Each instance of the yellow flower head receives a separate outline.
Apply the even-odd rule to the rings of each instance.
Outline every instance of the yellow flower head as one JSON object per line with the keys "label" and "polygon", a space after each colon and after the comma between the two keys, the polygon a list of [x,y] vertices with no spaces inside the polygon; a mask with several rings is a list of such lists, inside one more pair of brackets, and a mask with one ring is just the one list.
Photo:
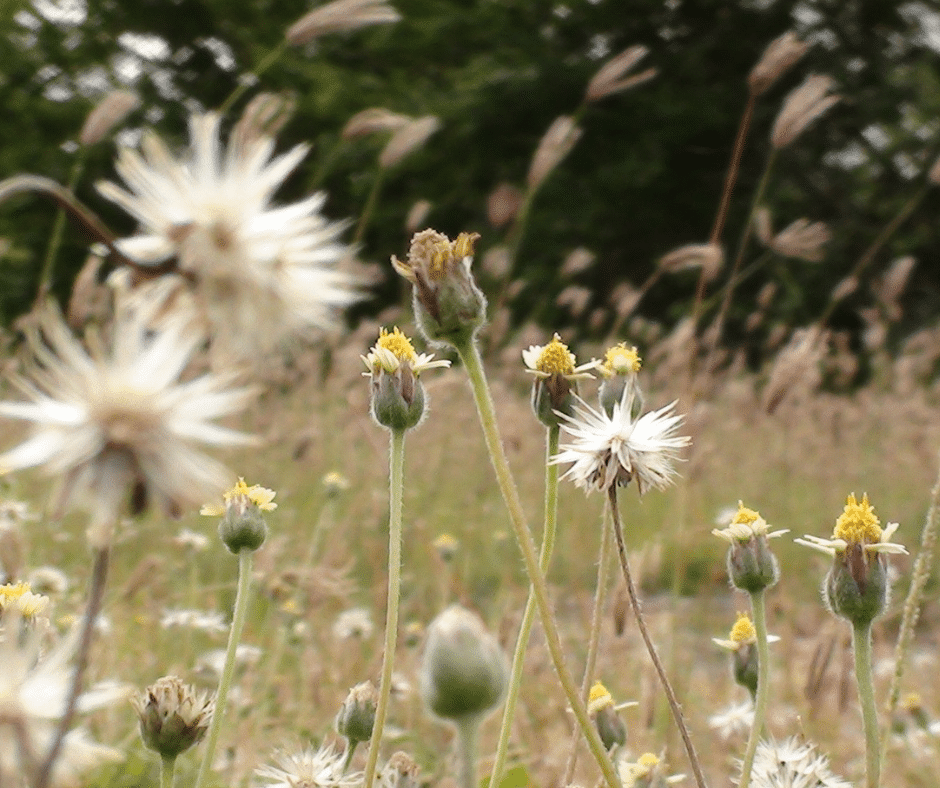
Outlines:
{"label": "yellow flower head", "polygon": [[605,377],[611,377],[615,375],[625,375],[638,373],[641,367],[641,360],[635,347],[627,347],[626,343],[622,342],[606,351],[604,360],[600,368]]}
{"label": "yellow flower head", "polygon": [[417,361],[417,355],[411,342],[406,335],[403,334],[398,327],[394,327],[391,333],[382,327],[377,346],[386,349],[396,356],[401,361],[408,361],[414,366]]}
{"label": "yellow flower head", "polygon": [[651,770],[659,765],[660,761],[659,757],[651,753],[646,753],[641,755],[637,763],[648,770]]}
{"label": "yellow flower head", "polygon": [[14,584],[0,585],[0,612],[10,609],[16,611],[25,618],[32,618],[40,614],[44,613],[49,603],[49,597],[33,593],[29,584],[21,582]]}
{"label": "yellow flower head", "polygon": [[542,347],[534,366],[537,371],[549,374],[569,375],[574,373],[576,359],[574,355],[561,340],[560,336],[556,333],[548,344]]}
{"label": "yellow flower head", "polygon": [[446,235],[431,230],[427,230],[415,235],[406,261],[401,261],[393,256],[392,263],[398,273],[414,283],[422,273],[431,281],[439,282],[444,279],[450,270],[463,263],[466,258],[473,257],[475,242],[481,237],[476,233],[461,233],[452,242]]}
{"label": "yellow flower head", "polygon": [[737,619],[729,634],[729,640],[739,646],[756,642],[756,630],[751,620],[747,614],[739,613]]}
{"label": "yellow flower head", "polygon": [[833,534],[833,539],[841,539],[850,544],[874,544],[880,542],[882,537],[882,530],[880,526],[880,521],[875,514],[866,494],[864,494],[861,502],[857,501],[854,494],[849,494],[843,513],[837,520]]}
{"label": "yellow flower head", "polygon": [[761,519],[760,514],[754,510],[744,506],[743,502],[739,501],[739,507],[737,512],[732,519],[731,523],[734,524],[751,525]]}
{"label": "yellow flower head", "polygon": [[590,713],[594,713],[602,709],[613,705],[613,699],[611,695],[604,685],[599,681],[595,681],[590,690],[589,697],[588,709]]}
{"label": "yellow flower head", "polygon": [[204,504],[200,511],[200,515],[220,517],[224,516],[227,510],[237,507],[243,510],[249,505],[253,505],[262,511],[271,511],[277,508],[277,504],[273,502],[276,493],[269,489],[256,485],[248,486],[240,476],[234,487],[223,495],[224,505],[214,504]]}

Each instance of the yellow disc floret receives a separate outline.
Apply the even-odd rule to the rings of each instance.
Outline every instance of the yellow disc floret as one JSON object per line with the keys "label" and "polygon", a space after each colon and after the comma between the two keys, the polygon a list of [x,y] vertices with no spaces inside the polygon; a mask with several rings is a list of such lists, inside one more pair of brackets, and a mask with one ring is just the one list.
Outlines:
{"label": "yellow disc floret", "polygon": [[756,642],[756,630],[751,620],[747,614],[739,613],[737,619],[729,634],[729,640],[736,644],[742,645],[750,643]]}
{"label": "yellow disc floret", "polygon": [[864,494],[861,502],[857,501],[854,494],[849,494],[843,513],[837,520],[833,534],[833,539],[841,539],[850,544],[874,544],[881,541],[882,533],[879,519],[875,514],[866,494]]}
{"label": "yellow disc floret", "polygon": [[233,488],[223,493],[224,506],[216,504],[205,504],[200,510],[200,515],[220,517],[224,516],[229,508],[238,507],[243,511],[248,503],[252,504],[262,511],[271,511],[277,508],[277,504],[273,502],[276,492],[256,484],[248,486],[240,476],[238,481]]}
{"label": "yellow disc floret", "polygon": [[556,333],[551,342],[544,346],[535,364],[536,370],[547,374],[574,375],[576,359],[574,355]]}
{"label": "yellow disc floret", "polygon": [[624,375],[638,372],[641,367],[641,360],[635,347],[627,347],[626,343],[620,343],[606,351],[603,366],[604,371],[610,375]]}
{"label": "yellow disc floret", "polygon": [[413,364],[417,363],[417,355],[411,342],[400,330],[398,327],[394,327],[391,333],[383,328],[377,343],[377,346],[385,349],[394,354],[399,360],[403,361],[407,360]]}
{"label": "yellow disc floret", "polygon": [[436,239],[430,251],[428,269],[430,277],[435,280],[442,279],[449,266],[466,258],[474,256],[474,245],[480,234],[461,232],[454,241],[450,241],[443,235]]}
{"label": "yellow disc floret", "polygon": [[613,705],[613,698],[602,682],[596,681],[592,686],[590,690],[588,708],[590,712],[596,712],[603,708]]}
{"label": "yellow disc floret", "polygon": [[745,507],[741,501],[739,501],[739,508],[732,520],[732,524],[739,524],[750,525],[756,522],[760,519],[760,514],[755,510]]}
{"label": "yellow disc floret", "polygon": [[646,753],[641,755],[637,763],[641,766],[649,770],[651,770],[659,765],[660,761],[659,757],[651,753]]}
{"label": "yellow disc floret", "polygon": [[0,612],[8,609],[15,610],[21,615],[27,618],[31,618],[43,612],[48,605],[49,600],[45,596],[33,593],[28,583],[21,582],[14,584],[0,585]]}

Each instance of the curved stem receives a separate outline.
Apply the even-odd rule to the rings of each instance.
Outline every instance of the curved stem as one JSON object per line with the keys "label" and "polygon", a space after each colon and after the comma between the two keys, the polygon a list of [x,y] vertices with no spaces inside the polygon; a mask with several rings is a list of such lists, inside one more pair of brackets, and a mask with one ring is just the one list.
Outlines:
{"label": "curved stem", "polygon": [[764,590],[751,593],[752,614],[757,638],[758,660],[758,682],[753,722],[744,756],[741,775],[738,788],[748,788],[758,742],[765,722],[769,690],[769,652],[767,634]]}
{"label": "curved stem", "polygon": [[490,458],[526,567],[552,661],[568,701],[609,787],[620,788],[620,780],[597,732],[589,719],[586,707],[566,665],[558,631],[548,597],[544,576],[539,570],[534,543],[531,536],[503,446],[492,400],[479,352],[472,336],[460,340],[455,346],[468,374]]}
{"label": "curved stem", "polygon": [[[39,284],[35,301],[35,306],[40,308],[52,287],[52,275],[64,232],[66,216],[65,209],[60,206],[56,213],[52,230],[41,272]],[[87,148],[82,146],[79,150],[70,173],[67,189],[70,193],[74,192],[83,169]]]}
{"label": "curved stem", "polygon": [[[601,621],[608,580],[608,568],[610,553],[611,530],[607,526],[608,509],[605,501],[601,530],[596,586],[589,641],[581,687],[581,697],[587,702],[595,670],[600,637]],[[563,785],[571,785],[577,760],[579,736],[578,726],[574,726],[570,748],[570,754],[566,769]]]}
{"label": "curved stem", "polygon": [[875,700],[872,669],[871,623],[862,625],[853,626],[853,644],[856,678],[863,719],[866,744],[866,788],[880,788],[880,747],[876,704]]}
{"label": "curved stem", "polygon": [[617,502],[617,486],[612,484],[608,492],[612,519],[620,563],[627,589],[630,602],[639,630],[655,668],[681,736],[698,788],[705,788],[706,784],[700,763],[683,716],[682,711],[647,628],[628,562]]}
{"label": "curved stem", "polygon": [[60,753],[66,735],[75,715],[77,702],[82,690],[85,675],[88,666],[90,649],[93,638],[95,624],[101,611],[109,564],[110,546],[95,547],[92,572],[89,584],[88,600],[81,626],[75,666],[63,714],[59,721],[51,746],[40,767],[35,788],[46,788],[50,781],[55,763]]}
{"label": "curved stem", "polygon": [[359,741],[349,740],[347,746],[343,761],[342,772],[344,774],[348,771],[354,755],[357,748],[360,743]]}
{"label": "curved stem", "polygon": [[[521,685],[525,656],[536,611],[534,593],[530,588],[515,648],[497,748],[489,785],[498,787],[501,782],[505,765],[513,717]],[[548,571],[556,533],[559,466],[548,462],[558,451],[560,429],[557,425],[548,428],[546,439],[546,458],[544,520],[543,538],[539,558],[539,569],[544,574]]]}
{"label": "curved stem", "polygon": [[375,718],[363,783],[364,788],[371,788],[376,773],[381,740],[388,710],[397,637],[401,566],[402,518],[402,500],[405,430],[390,430],[390,471],[389,476],[390,498],[387,611],[385,629],[385,641],[382,672]]}
{"label": "curved stem", "polygon": [[249,88],[253,86],[264,72],[279,59],[286,50],[288,46],[287,40],[282,40],[277,47],[271,50],[251,73],[254,78],[254,82],[244,78],[240,80],[237,86],[221,105],[218,111],[220,116],[224,116]]}
{"label": "curved stem", "polygon": [[247,615],[253,551],[244,549],[238,552],[238,582],[232,622],[230,628],[225,660],[216,695],[215,707],[207,736],[202,760],[195,784],[195,788],[202,788],[205,782],[214,759],[229,692],[234,674],[237,648]]}

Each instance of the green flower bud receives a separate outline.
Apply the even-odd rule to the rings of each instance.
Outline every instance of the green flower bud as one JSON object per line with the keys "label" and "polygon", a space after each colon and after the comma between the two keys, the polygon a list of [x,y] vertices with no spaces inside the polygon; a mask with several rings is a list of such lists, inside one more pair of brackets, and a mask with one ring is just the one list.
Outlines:
{"label": "green flower bud", "polygon": [[770,532],[768,524],[757,511],[747,508],[739,501],[739,508],[728,527],[720,530],[716,529],[711,532],[728,542],[730,546],[727,556],[727,570],[731,584],[737,588],[753,594],[773,586],[779,580],[779,565],[769,546],[769,540],[787,533],[786,529]]}
{"label": "green flower bud", "polygon": [[732,653],[732,672],[735,682],[749,691],[753,700],[756,696],[758,681],[758,652],[755,644],[750,643],[742,645]]}
{"label": "green flower bud", "polygon": [[202,740],[208,729],[214,709],[214,701],[205,693],[198,692],[175,676],[169,676],[160,679],[131,701],[139,714],[141,735],[144,745],[161,755],[165,759],[173,759]]}
{"label": "green flower bud", "polygon": [[614,405],[623,401],[625,396],[629,398],[632,404],[631,417],[638,418],[643,409],[644,398],[638,383],[637,374],[642,366],[636,347],[627,347],[626,343],[620,343],[606,350],[604,361],[598,364],[597,368],[603,378],[598,393],[600,406],[610,417],[613,413]]}
{"label": "green flower bud", "polygon": [[442,718],[458,722],[484,716],[501,701],[508,682],[508,667],[506,657],[495,638],[485,628],[478,616],[463,607],[453,605],[437,616],[428,627],[428,633],[421,671],[421,682],[423,697],[430,711]]}
{"label": "green flower bud", "polygon": [[592,686],[589,696],[588,709],[589,715],[594,723],[604,747],[609,751],[614,747],[624,745],[626,740],[626,728],[615,707],[612,697],[604,685],[598,681]]}
{"label": "green flower bud", "polygon": [[224,505],[208,504],[202,507],[201,514],[205,516],[222,516],[219,526],[219,535],[226,547],[236,555],[242,550],[256,551],[265,541],[268,529],[262,512],[274,510],[278,504],[273,503],[276,492],[256,485],[248,486],[241,477],[234,488],[224,494]]}
{"label": "green flower bud", "polygon": [[371,681],[365,681],[351,688],[338,713],[335,720],[335,728],[340,735],[346,738],[351,745],[361,742],[370,740],[373,732],[377,707],[378,697],[375,687]]}
{"label": "green flower bud", "polygon": [[863,544],[852,543],[834,556],[832,565],[825,579],[823,589],[824,599],[832,612],[850,621],[856,626],[869,624],[885,610],[889,597],[889,587],[887,577],[887,561],[881,553],[865,551]]}

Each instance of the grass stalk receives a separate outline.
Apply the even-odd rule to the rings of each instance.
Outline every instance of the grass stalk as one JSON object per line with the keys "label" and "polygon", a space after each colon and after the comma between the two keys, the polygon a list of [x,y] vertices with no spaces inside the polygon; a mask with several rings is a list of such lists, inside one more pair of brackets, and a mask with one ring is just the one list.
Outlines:
{"label": "grass stalk", "polygon": [[253,557],[253,550],[243,549],[238,552],[238,576],[236,597],[223,668],[216,694],[215,707],[206,740],[202,760],[194,788],[203,788],[215,756],[228,696],[234,674],[237,648],[247,616]]}
{"label": "grass stalk", "polygon": [[526,567],[552,661],[568,701],[609,788],[620,788],[620,780],[599,736],[588,716],[587,710],[565,662],[558,630],[548,597],[544,575],[540,572],[534,544],[505,453],[489,388],[477,346],[473,337],[469,336],[460,340],[455,346],[468,374],[489,455]]}
{"label": "grass stalk", "polygon": [[365,205],[361,214],[355,230],[353,241],[354,246],[361,244],[367,227],[377,204],[382,185],[383,185],[385,173],[385,168],[380,166],[375,177]]}
{"label": "grass stalk", "polygon": [[758,678],[754,717],[742,764],[742,770],[738,788],[748,788],[750,781],[757,746],[765,723],[769,693],[769,653],[766,620],[765,593],[762,589],[750,594],[753,620],[757,638],[758,660]]}
{"label": "grass stalk", "polygon": [[285,38],[262,59],[258,65],[251,73],[252,79],[242,78],[220,107],[218,111],[219,115],[224,117],[227,113],[249,88],[256,84],[261,75],[279,59],[288,48],[289,44]]}
{"label": "grass stalk", "polygon": [[[505,766],[511,729],[521,684],[526,652],[536,611],[534,591],[530,588],[515,647],[498,743],[489,785],[499,787]],[[544,523],[543,537],[539,558],[539,569],[544,574],[548,571],[556,534],[559,468],[548,462],[558,451],[560,428],[553,425],[547,429],[546,444]]]}
{"label": "grass stalk", "polygon": [[654,666],[680,733],[694,777],[698,788],[706,788],[707,784],[693,743],[683,716],[682,711],[648,630],[630,568],[625,546],[621,521],[617,501],[617,487],[614,483],[608,491],[614,534],[616,539],[620,564],[628,592],[628,597],[641,635]]}
{"label": "grass stalk", "polygon": [[[52,229],[41,271],[34,307],[39,309],[46,300],[52,287],[52,278],[56,261],[64,233],[66,214],[64,207],[59,207],[56,212]],[[70,172],[67,188],[73,194],[83,170],[87,150],[86,146],[80,146]]]}
{"label": "grass stalk", "polygon": [[853,626],[853,646],[856,678],[863,719],[866,745],[866,788],[880,788],[880,750],[879,731],[873,681],[872,664],[871,623]]}
{"label": "grass stalk", "polygon": [[402,505],[405,429],[391,429],[390,434],[389,486],[390,494],[388,578],[388,587],[383,664],[375,719],[363,782],[364,788],[371,788],[376,774],[380,747],[389,705],[397,639],[401,573]]}
{"label": "grass stalk", "polygon": [[89,661],[89,655],[96,621],[101,610],[106,583],[110,558],[110,545],[106,545],[94,548],[92,572],[89,584],[88,599],[81,625],[75,665],[63,715],[60,719],[52,740],[52,744],[39,769],[35,788],[45,788],[49,785],[55,763],[61,751],[65,737],[74,718],[78,699],[81,693]]}

